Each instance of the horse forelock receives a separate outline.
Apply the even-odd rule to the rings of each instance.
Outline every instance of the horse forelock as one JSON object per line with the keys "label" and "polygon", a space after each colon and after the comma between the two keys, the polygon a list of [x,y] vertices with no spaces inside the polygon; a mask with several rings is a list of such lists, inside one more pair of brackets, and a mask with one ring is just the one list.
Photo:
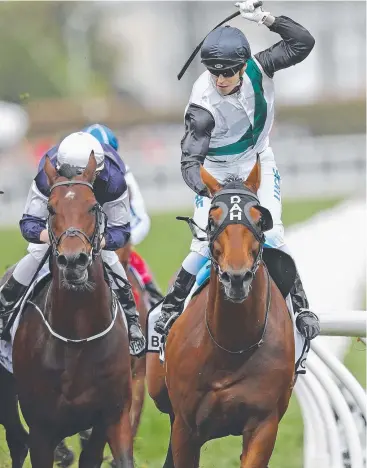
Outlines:
{"label": "horse forelock", "polygon": [[70,180],[78,175],[80,175],[80,169],[76,167],[70,165],[70,164],[65,163],[61,165],[58,171],[58,173],[60,177],[64,177]]}

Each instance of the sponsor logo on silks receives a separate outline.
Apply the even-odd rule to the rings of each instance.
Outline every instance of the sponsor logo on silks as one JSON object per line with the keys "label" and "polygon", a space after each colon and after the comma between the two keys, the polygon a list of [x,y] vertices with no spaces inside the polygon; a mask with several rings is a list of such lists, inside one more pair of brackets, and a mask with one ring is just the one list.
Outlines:
{"label": "sponsor logo on silks", "polygon": [[220,69],[224,67],[224,65],[219,63],[217,64],[216,64],[213,66],[217,69]]}
{"label": "sponsor logo on silks", "polygon": [[230,210],[230,219],[231,221],[235,219],[240,220],[242,219],[242,210],[238,203],[241,201],[241,198],[237,195],[233,196],[231,196],[230,201],[232,205],[232,206]]}
{"label": "sponsor logo on silks", "polygon": [[277,200],[281,201],[281,197],[280,182],[281,178],[278,169],[273,168],[274,180],[274,196]]}
{"label": "sponsor logo on silks", "polygon": [[203,196],[197,195],[195,197],[195,202],[196,208],[203,207]]}

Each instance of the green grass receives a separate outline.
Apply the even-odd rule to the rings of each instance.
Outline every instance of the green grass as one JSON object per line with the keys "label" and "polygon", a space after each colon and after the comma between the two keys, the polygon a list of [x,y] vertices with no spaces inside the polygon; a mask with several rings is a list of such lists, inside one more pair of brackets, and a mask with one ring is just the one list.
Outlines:
{"label": "green grass", "polygon": [[[183,223],[175,220],[176,214],[185,215],[191,212],[185,212],[156,215],[152,217],[152,227],[148,238],[138,249],[149,263],[164,291],[169,279],[179,266],[189,249],[191,235],[188,227]],[[169,435],[168,418],[157,411],[152,401],[147,396],[142,420],[135,446],[135,456],[137,463],[137,468],[162,468]],[[301,468],[302,464],[303,431],[301,417],[296,399],[292,398],[289,408],[280,426],[277,442],[271,462],[271,468]],[[238,468],[241,449],[241,442],[240,438],[230,437],[208,443],[202,450],[201,467],[206,468]],[[288,225],[303,221],[320,211],[334,206],[339,200],[306,200],[284,203],[283,217],[284,223]],[[17,229],[0,231],[0,243],[3,247],[1,252],[0,267],[1,272],[7,266],[17,261],[25,251],[26,246]],[[366,377],[365,369],[366,365],[365,354],[362,343],[355,343],[346,360],[347,365],[364,385]],[[0,429],[0,467],[10,467],[8,452],[3,433]],[[75,438],[68,442],[77,448],[77,442]],[[30,467],[29,461],[25,466]]]}

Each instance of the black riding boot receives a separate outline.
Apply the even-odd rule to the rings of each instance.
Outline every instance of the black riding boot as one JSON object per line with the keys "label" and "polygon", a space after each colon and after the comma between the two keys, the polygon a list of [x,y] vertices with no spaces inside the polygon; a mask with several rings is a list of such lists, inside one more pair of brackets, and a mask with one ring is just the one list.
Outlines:
{"label": "black riding boot", "polygon": [[124,286],[115,291],[123,308],[127,321],[130,344],[130,354],[138,357],[142,356],[145,352],[146,342],[139,321],[139,315],[137,311],[135,302],[131,286],[128,282]]}
{"label": "black riding boot", "polygon": [[21,297],[25,290],[26,290],[26,286],[21,284],[14,279],[13,275],[11,275],[8,280],[4,285],[0,293],[0,316],[12,310],[12,309]]}
{"label": "black riding boot", "polygon": [[162,306],[161,313],[154,327],[155,331],[160,334],[167,334],[167,325],[173,323],[173,317],[177,318],[183,311],[185,301],[189,294],[196,280],[196,276],[189,273],[182,267],[181,267],[172,288],[165,298]]}
{"label": "black riding boot", "polygon": [[294,312],[296,316],[296,324],[297,328],[302,335],[303,336],[308,339],[311,340],[317,336],[320,332],[320,324],[317,315],[309,310],[309,304],[298,272],[297,272],[294,284],[290,292],[293,306]]}
{"label": "black riding boot", "polygon": [[158,302],[163,299],[163,295],[154,281],[148,282],[150,283],[145,284],[145,289],[149,295],[149,300],[151,307],[152,307]]}

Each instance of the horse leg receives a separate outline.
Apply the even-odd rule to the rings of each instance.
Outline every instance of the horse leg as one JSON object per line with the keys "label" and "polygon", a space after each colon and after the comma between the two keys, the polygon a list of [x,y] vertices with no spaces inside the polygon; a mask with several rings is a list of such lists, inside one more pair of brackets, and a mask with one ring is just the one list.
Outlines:
{"label": "horse leg", "polygon": [[191,434],[189,429],[185,423],[176,416],[172,426],[171,443],[171,447],[173,458],[175,468],[199,468],[200,451],[201,445],[197,439]]}
{"label": "horse leg", "polygon": [[276,439],[279,422],[278,414],[276,413],[264,420],[254,429],[243,433],[243,449],[241,459],[241,468],[267,468],[270,459],[273,451]]}
{"label": "horse leg", "polygon": [[174,421],[174,415],[170,413],[170,437],[169,444],[167,450],[166,458],[163,468],[174,468],[174,464],[172,450],[172,429]]}
{"label": "horse leg", "polygon": [[[100,468],[103,462],[104,448],[106,444],[106,435],[105,428],[97,427],[97,426],[93,428],[89,438],[84,438],[82,443],[83,449],[80,456],[79,461],[79,468]],[[89,430],[82,433],[89,433]]]}
{"label": "horse leg", "polygon": [[14,376],[3,367],[0,366],[1,395],[0,402],[0,407],[1,423],[4,427],[6,432],[6,438],[12,460],[12,468],[21,468],[23,465],[28,452],[28,434],[24,428],[19,417],[18,400],[16,392]]}
{"label": "horse leg", "polygon": [[12,460],[12,468],[22,468],[26,457],[28,453],[28,433],[24,429],[20,421],[14,421],[15,424],[5,426],[6,434],[6,438]]}
{"label": "horse leg", "polygon": [[59,467],[63,468],[67,468],[73,464],[74,460],[74,454],[72,450],[67,447],[65,440],[62,440],[57,446],[54,453],[54,460]]}
{"label": "horse leg", "polygon": [[134,468],[133,453],[133,439],[129,411],[125,408],[122,413],[118,422],[109,426],[107,429],[107,440],[109,445],[115,462],[114,466],[117,468]]}
{"label": "horse leg", "polygon": [[130,417],[131,421],[133,438],[135,438],[138,428],[140,420],[145,397],[145,375],[146,361],[145,357],[135,360],[133,372],[132,377],[132,403],[130,411]]}
{"label": "horse leg", "polygon": [[54,461],[54,451],[57,445],[57,441],[53,440],[48,433],[49,432],[36,427],[31,427],[29,436],[30,454],[32,468],[52,468]]}

